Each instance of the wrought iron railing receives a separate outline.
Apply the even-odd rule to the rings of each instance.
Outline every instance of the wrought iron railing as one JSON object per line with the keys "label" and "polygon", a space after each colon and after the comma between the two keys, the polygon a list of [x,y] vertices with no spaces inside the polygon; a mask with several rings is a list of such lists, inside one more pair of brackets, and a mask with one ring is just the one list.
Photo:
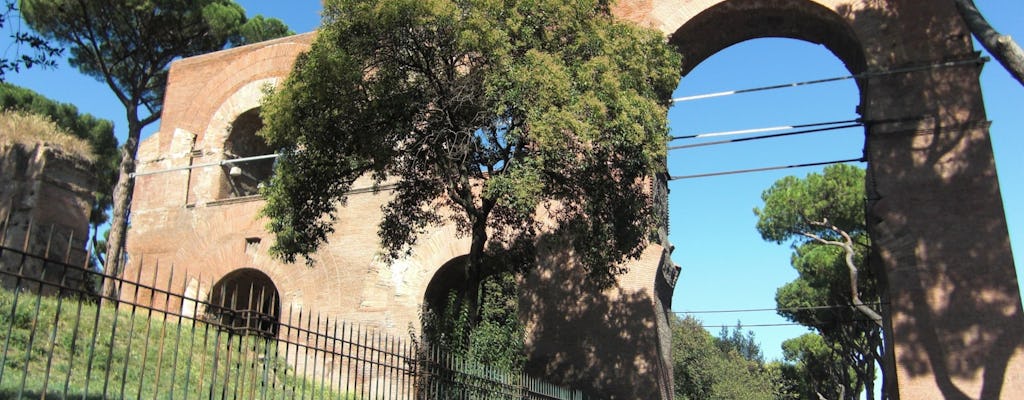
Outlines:
{"label": "wrought iron railing", "polygon": [[[483,399],[584,399],[581,393],[544,383],[521,374],[512,374],[461,361],[455,357],[425,350],[411,342],[388,336],[369,327],[350,324],[304,310],[278,305],[271,293],[255,293],[253,288],[234,288],[235,294],[209,286],[171,288],[175,278],[173,269],[161,273],[157,265],[147,271],[148,280],[139,271],[133,279],[111,277],[71,263],[67,258],[53,259],[0,244],[0,394],[0,398],[135,399]],[[118,298],[101,297],[99,288],[109,282],[117,286]],[[247,297],[236,293],[249,290]]]}

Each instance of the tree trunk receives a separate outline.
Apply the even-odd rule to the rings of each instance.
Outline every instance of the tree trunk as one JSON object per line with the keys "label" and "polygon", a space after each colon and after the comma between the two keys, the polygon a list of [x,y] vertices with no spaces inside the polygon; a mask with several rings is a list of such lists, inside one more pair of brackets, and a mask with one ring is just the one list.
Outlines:
{"label": "tree trunk", "polygon": [[[135,159],[142,127],[138,122],[129,121],[129,129],[128,136],[121,152],[122,156],[118,179],[113,192],[113,208],[107,246],[106,261],[104,265],[104,274],[113,278],[121,278],[125,262],[123,258],[125,245],[129,213],[134,186]],[[119,296],[118,289],[115,279],[106,278],[103,285],[103,296],[114,299]]]}
{"label": "tree trunk", "polygon": [[478,217],[473,221],[470,252],[467,257],[467,263],[465,273],[465,283],[466,291],[463,295],[463,300],[469,312],[469,316],[472,326],[476,326],[480,317],[481,297],[481,285],[485,246],[488,239],[486,228],[486,217]]}
{"label": "tree trunk", "polygon": [[866,305],[860,298],[858,285],[859,275],[859,271],[854,261],[854,250],[851,239],[845,232],[841,232],[843,236],[847,239],[847,243],[841,245],[845,253],[845,261],[847,265],[850,279],[851,301],[857,310],[869,318],[880,328],[883,326],[882,316]]}
{"label": "tree trunk", "polygon": [[1008,35],[1001,34],[992,27],[977,8],[972,0],[955,0],[958,11],[973,35],[988,52],[992,54],[1009,73],[1024,86],[1024,50]]}
{"label": "tree trunk", "polygon": [[860,299],[858,283],[859,277],[859,270],[854,261],[855,252],[852,237],[845,231],[829,223],[827,218],[822,221],[808,221],[809,224],[822,227],[833,231],[843,237],[843,241],[826,240],[815,234],[808,232],[798,232],[803,236],[822,244],[836,246],[842,248],[844,252],[845,263],[848,269],[850,282],[851,300],[854,308],[869,318],[879,327],[883,327],[883,321],[881,315],[869,307]]}

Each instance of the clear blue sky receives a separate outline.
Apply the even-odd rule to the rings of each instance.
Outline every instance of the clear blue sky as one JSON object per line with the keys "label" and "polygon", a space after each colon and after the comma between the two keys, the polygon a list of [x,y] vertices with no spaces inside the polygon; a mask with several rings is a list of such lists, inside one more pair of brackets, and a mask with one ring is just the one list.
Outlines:
{"label": "clear blue sky", "polygon": [[[818,167],[670,182],[670,238],[676,246],[674,260],[683,267],[673,300],[674,311],[773,308],[775,289],[797,276],[789,264],[791,248],[764,242],[754,228],[756,220],[751,209],[761,205],[760,192],[785,175],[804,176]],[[681,103],[669,111],[673,135],[852,119],[859,117],[854,109],[859,103],[859,93],[853,80],[826,84]],[[850,72],[824,47],[790,39],[758,39],[737,44],[713,56],[681,80],[676,96],[681,96],[846,75]],[[670,173],[677,175],[855,158],[862,154],[864,129],[850,129],[828,133],[675,151],[669,154]],[[983,68],[982,83],[1004,203],[1019,276],[1022,270],[1024,246],[1024,159],[1019,154],[1024,148],[1024,88],[994,61]],[[979,6],[995,27],[1019,40],[1024,38],[1024,3],[1017,0],[978,1]],[[745,324],[787,323],[772,312],[697,314],[708,325],[734,325],[739,318]],[[769,359],[781,357],[780,342],[806,332],[800,327],[753,328]]]}
{"label": "clear blue sky", "polygon": [[[670,239],[677,247],[673,258],[683,267],[672,305],[676,311],[773,308],[775,289],[796,276],[789,264],[790,248],[763,242],[755,231],[752,209],[760,204],[760,193],[777,179],[788,174],[804,175],[821,168],[810,168],[670,182]],[[715,131],[852,119],[860,97],[853,81],[684,103],[669,111],[673,135]],[[678,96],[845,75],[849,73],[825,48],[804,42],[780,39],[758,39],[733,46],[708,59],[681,81]],[[676,151],[669,155],[670,173],[678,175],[860,157],[863,145],[863,130],[853,129],[818,135]],[[1018,156],[1024,144],[1024,89],[995,63],[988,64],[981,75],[1002,189],[1008,222],[1020,274],[1024,214],[1024,157]],[[119,139],[125,136],[124,111],[106,86],[64,65],[56,70],[33,69],[8,76],[9,81],[35,90],[57,100],[75,104],[82,111],[114,121]],[[240,2],[249,12],[281,18],[296,32],[309,32],[319,24],[320,0],[289,1],[245,0]],[[1024,3],[1018,0],[994,0],[977,2],[995,28],[1024,40]],[[760,324],[786,323],[772,312],[698,315],[707,325]],[[781,358],[780,341],[803,333],[801,327],[768,327],[754,329],[769,359]],[[14,51],[4,33],[1,48],[9,57]],[[147,135],[159,129],[156,123],[145,130]]]}

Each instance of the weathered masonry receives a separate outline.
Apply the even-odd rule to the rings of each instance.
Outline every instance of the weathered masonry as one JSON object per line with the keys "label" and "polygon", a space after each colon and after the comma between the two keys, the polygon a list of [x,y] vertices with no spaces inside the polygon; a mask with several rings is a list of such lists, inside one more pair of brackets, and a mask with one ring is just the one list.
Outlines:
{"label": "weathered masonry", "polygon": [[[0,143],[0,210],[0,246],[21,250],[28,254],[39,255],[49,260],[70,262],[82,266],[87,257],[85,249],[89,231],[89,220],[96,182],[90,161],[54,146],[43,143],[26,144],[14,143]],[[67,287],[87,287],[91,284],[82,271],[68,270],[34,260],[28,262],[17,253],[8,251],[0,259],[0,269],[54,284],[62,282]],[[11,289],[19,284],[18,279],[3,274],[0,285]],[[41,293],[52,294],[54,286],[46,286]]]}
{"label": "weathered masonry", "polygon": [[[1010,398],[1024,392],[1024,319],[978,80],[979,66],[962,66],[859,78],[868,163],[869,223],[875,248],[872,265],[883,268],[890,360],[900,399]],[[430,231],[407,258],[388,265],[377,259],[376,222],[389,193],[356,192],[339,212],[335,235],[316,256],[317,266],[284,265],[266,255],[270,238],[256,214],[263,203],[254,191],[270,169],[259,163],[232,164],[226,161],[270,152],[253,134],[261,124],[257,108],[264,88],[285,78],[296,56],[308,47],[313,36],[305,34],[178,61],[171,69],[161,130],[141,144],[139,172],[174,171],[137,177],[129,240],[129,276],[157,262],[176,265],[175,279],[196,297],[209,296],[210,285],[249,285],[275,291],[280,302],[260,307],[306,307],[347,320],[368,322],[397,335],[418,327],[417,313],[433,280],[441,280],[469,247],[449,226]],[[875,72],[977,58],[970,37],[951,0],[621,0],[613,10],[618,16],[661,29],[684,56],[683,75],[709,56],[733,44],[760,37],[796,38],[824,45],[854,73]],[[676,271],[663,248],[653,244],[611,291],[588,288],[571,267],[571,258],[552,243],[541,261],[543,268],[525,278],[521,309],[529,330],[530,371],[537,375],[609,398],[671,398],[666,318]]]}
{"label": "weathered masonry", "polygon": [[[160,264],[155,282],[171,280],[170,264],[174,266],[173,287],[185,287],[189,297],[221,303],[221,289],[227,289],[222,302],[271,312],[283,307],[304,308],[350,322],[371,325],[396,336],[406,335],[411,328],[418,331],[420,309],[433,292],[447,293],[446,277],[459,272],[460,262],[469,250],[469,239],[456,237],[454,227],[447,226],[425,233],[409,257],[390,264],[380,262],[377,231],[382,205],[390,199],[390,192],[362,190],[359,182],[338,216],[337,226],[327,245],[315,255],[316,265],[284,264],[266,254],[273,239],[257,215],[264,203],[255,190],[271,171],[272,160],[230,163],[231,160],[273,153],[255,133],[262,124],[258,111],[265,88],[285,78],[298,54],[308,48],[314,34],[305,34],[178,61],[171,68],[161,130],[141,144],[128,250],[131,261],[125,275],[150,277]],[[672,380],[661,349],[667,347],[667,314],[676,271],[660,245],[651,245],[641,259],[633,262],[618,287],[602,292],[587,286],[581,272],[566,267],[571,259],[555,245],[549,245],[540,270],[525,278],[521,310],[531,332],[529,367],[534,375],[622,398],[668,398]]]}

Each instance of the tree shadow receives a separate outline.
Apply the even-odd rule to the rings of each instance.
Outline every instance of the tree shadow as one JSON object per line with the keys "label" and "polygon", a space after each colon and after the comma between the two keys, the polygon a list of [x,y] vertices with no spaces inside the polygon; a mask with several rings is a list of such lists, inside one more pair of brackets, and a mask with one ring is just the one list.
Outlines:
{"label": "tree shadow", "polygon": [[862,79],[863,96],[862,113],[868,122],[866,152],[868,160],[868,224],[875,247],[872,264],[884,278],[890,319],[887,334],[894,347],[899,384],[907,394],[918,393],[916,387],[931,379],[944,399],[997,398],[1024,389],[1022,376],[1006,374],[1012,369],[1024,368],[1020,355],[1024,349],[1024,319],[985,113],[978,78],[981,64],[969,63],[978,56],[952,2],[870,1],[863,9],[840,8],[840,13],[859,31],[869,62],[869,70],[890,70],[931,64],[967,61],[967,63]]}
{"label": "tree shadow", "polygon": [[667,292],[670,300],[671,288],[655,289],[656,272],[661,269],[662,251],[660,246],[651,245],[641,258],[629,263],[630,271],[619,276],[616,283],[607,289],[588,277],[586,272],[574,264],[572,253],[564,250],[571,247],[563,243],[567,240],[556,235],[545,235],[538,242],[538,267],[523,278],[520,302],[520,318],[527,323],[527,372],[531,375],[544,377],[554,383],[581,389],[589,396],[612,399],[642,399],[671,398],[671,370],[664,362],[663,354],[667,354],[668,336],[663,304],[652,291]]}

